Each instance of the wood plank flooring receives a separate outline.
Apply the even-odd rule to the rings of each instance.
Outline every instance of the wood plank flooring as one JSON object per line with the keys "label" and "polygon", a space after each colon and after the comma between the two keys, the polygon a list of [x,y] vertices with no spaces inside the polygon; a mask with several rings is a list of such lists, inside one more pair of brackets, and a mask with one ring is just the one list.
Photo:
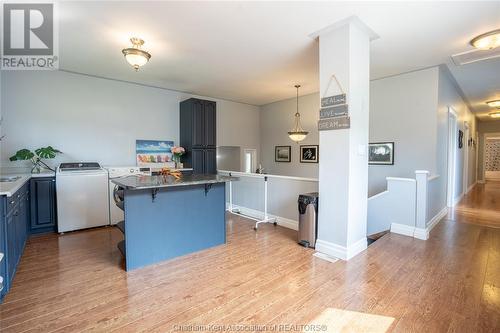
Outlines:
{"label": "wood plank flooring", "polygon": [[[16,332],[141,332],[221,331],[223,325],[242,325],[229,327],[233,331],[310,331],[314,328],[328,332],[500,332],[500,228],[491,228],[500,223],[495,214],[500,212],[499,201],[500,186],[477,187],[458,207],[456,211],[435,227],[428,242],[394,234],[387,234],[378,240],[363,253],[348,262],[330,263],[312,256],[313,250],[302,248],[295,243],[295,231],[263,224],[255,233],[252,222],[236,216],[228,215],[228,244],[127,273],[123,269],[123,262],[115,244],[122,238],[120,231],[110,227],[66,234],[34,237],[29,240],[11,291],[0,306],[0,329],[1,333]],[[300,327],[312,323],[319,326]]]}
{"label": "wood plank flooring", "polygon": [[500,182],[489,181],[485,184],[477,184],[461,201],[449,215],[453,219],[459,222],[477,224],[496,228],[500,228]]}

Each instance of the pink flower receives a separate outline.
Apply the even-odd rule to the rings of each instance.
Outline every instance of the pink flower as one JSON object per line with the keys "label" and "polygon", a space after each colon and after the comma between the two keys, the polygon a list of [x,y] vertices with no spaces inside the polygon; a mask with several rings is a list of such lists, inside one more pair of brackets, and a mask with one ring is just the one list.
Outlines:
{"label": "pink flower", "polygon": [[171,152],[176,155],[180,155],[179,156],[184,154],[185,153],[185,149],[182,147],[178,146],[174,146],[171,148]]}

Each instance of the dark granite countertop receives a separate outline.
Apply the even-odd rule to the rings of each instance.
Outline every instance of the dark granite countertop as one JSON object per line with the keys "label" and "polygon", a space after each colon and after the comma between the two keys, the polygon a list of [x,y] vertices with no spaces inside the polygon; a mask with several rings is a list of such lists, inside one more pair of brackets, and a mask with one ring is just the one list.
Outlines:
{"label": "dark granite countertop", "polygon": [[178,179],[172,176],[130,176],[111,180],[113,183],[126,189],[130,190],[134,190],[169,187],[187,186],[220,183],[239,180],[238,178],[218,175],[208,175],[195,174],[191,175],[183,175]]}

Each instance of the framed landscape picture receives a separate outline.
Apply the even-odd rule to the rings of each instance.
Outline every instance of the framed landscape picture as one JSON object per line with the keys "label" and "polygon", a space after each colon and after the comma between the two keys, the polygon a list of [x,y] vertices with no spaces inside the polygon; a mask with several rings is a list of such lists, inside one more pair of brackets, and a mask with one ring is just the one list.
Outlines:
{"label": "framed landscape picture", "polygon": [[275,146],[275,162],[291,162],[291,146]]}
{"label": "framed landscape picture", "polygon": [[318,163],[319,161],[319,146],[317,145],[301,145],[300,148],[300,162],[303,163]]}
{"label": "framed landscape picture", "polygon": [[368,151],[369,165],[394,165],[394,142],[382,142],[380,143],[370,143]]}

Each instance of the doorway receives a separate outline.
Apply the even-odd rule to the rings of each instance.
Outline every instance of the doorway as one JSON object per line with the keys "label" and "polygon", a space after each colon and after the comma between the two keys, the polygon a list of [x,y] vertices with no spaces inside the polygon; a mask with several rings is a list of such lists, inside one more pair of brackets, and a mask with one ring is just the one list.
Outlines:
{"label": "doorway", "polygon": [[457,114],[453,108],[449,106],[448,111],[448,165],[447,196],[447,207],[453,207],[455,203],[454,200],[455,196],[456,172],[456,162],[457,150],[458,134],[457,136],[458,129],[457,118]]}
{"label": "doorway", "polygon": [[491,181],[500,181],[500,133],[487,133],[484,135],[483,146],[482,162],[483,170],[483,178],[486,182]]}
{"label": "doorway", "polygon": [[256,172],[256,149],[244,149],[244,172],[248,173],[252,173]]}
{"label": "doorway", "polygon": [[468,178],[469,168],[469,134],[470,136],[469,124],[466,122],[464,122],[464,156],[463,177],[463,193],[466,194],[468,190],[469,185],[468,184],[469,176]]}

